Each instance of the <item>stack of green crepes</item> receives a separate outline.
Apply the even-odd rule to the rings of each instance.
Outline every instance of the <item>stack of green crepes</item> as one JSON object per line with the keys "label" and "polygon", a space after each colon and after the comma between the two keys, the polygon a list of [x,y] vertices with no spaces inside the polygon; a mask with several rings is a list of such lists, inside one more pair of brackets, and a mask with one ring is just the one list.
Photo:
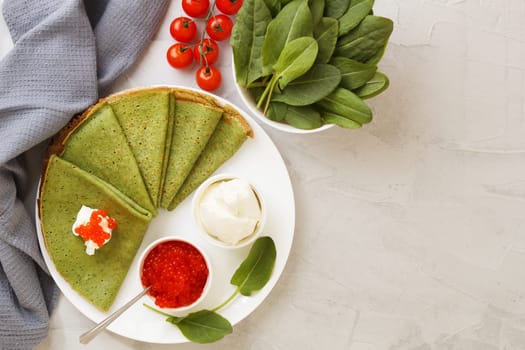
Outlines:
{"label": "stack of green crepes", "polygon": [[[63,128],[50,145],[42,177],[39,198],[39,210],[42,232],[47,250],[56,268],[70,286],[95,306],[105,311],[111,306],[135,256],[150,222],[157,214],[157,207],[172,210],[188,196],[208,177],[234,154],[253,131],[241,115],[229,106],[222,106],[210,96],[190,90],[159,87],[126,91],[101,100]],[[113,232],[111,240],[92,256],[86,254],[83,240],[72,234],[72,227],[82,205],[107,211],[116,221],[118,226]]]}

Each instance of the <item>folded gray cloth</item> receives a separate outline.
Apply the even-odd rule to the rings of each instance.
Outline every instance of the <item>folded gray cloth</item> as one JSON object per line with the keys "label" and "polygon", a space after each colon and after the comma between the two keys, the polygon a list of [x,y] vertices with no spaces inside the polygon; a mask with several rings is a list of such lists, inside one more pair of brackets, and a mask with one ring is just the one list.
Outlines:
{"label": "folded gray cloth", "polygon": [[4,0],[3,14],[15,45],[0,62],[0,349],[31,349],[47,335],[49,316],[56,302],[58,292],[46,269],[38,245],[32,212],[35,198],[29,191],[34,185],[26,164],[28,151],[35,154],[36,145],[42,144],[68,122],[71,117],[96,101],[99,95],[105,95],[113,82],[135,62],[156,31],[168,6],[169,0],[85,0],[33,0]]}

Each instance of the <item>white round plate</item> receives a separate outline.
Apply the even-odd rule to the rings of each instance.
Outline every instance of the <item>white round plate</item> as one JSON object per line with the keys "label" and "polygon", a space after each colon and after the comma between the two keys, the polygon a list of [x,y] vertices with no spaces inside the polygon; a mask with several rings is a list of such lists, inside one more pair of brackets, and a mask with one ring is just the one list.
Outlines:
{"label": "white round plate", "polygon": [[[264,288],[249,297],[239,295],[226,306],[218,312],[234,326],[256,309],[268,295],[277,282],[284,268],[290,252],[293,240],[295,220],[295,207],[292,186],[286,167],[278,150],[263,129],[243,110],[219,97],[209,94],[223,104],[229,104],[236,108],[249,123],[254,132],[254,137],[247,140],[233,157],[217,170],[214,174],[227,173],[236,174],[250,181],[263,195],[268,205],[266,228],[263,234],[272,237],[276,246],[277,254],[274,270],[271,278]],[[213,281],[206,299],[195,309],[187,311],[192,312],[202,308],[210,309],[221,304],[236,290],[230,283],[230,278],[249,252],[250,246],[234,250],[228,250],[213,246],[197,234],[199,229],[193,218],[191,211],[192,194],[172,212],[161,209],[150,225],[122,286],[111,309],[106,313],[100,311],[75,292],[57,271],[46,250],[40,226],[37,207],[37,227],[39,244],[51,275],[66,298],[87,317],[97,323],[141,291],[138,269],[138,262],[141,252],[153,241],[158,238],[172,235],[182,237],[197,243],[210,257],[214,275]],[[152,303],[145,296],[108,327],[110,331],[125,337],[146,342],[171,344],[188,342],[177,327],[165,321],[164,317],[146,308],[142,303]]]}

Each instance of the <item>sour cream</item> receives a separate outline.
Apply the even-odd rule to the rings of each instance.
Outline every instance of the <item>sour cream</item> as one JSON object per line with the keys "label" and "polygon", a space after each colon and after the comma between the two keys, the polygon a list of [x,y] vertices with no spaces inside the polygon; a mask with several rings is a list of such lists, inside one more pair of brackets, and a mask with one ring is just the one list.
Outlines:
{"label": "sour cream", "polygon": [[198,204],[199,216],[202,226],[209,235],[227,244],[234,245],[253,234],[257,229],[261,219],[261,206],[258,198],[251,185],[246,180],[236,178],[216,182],[207,187],[203,193]]}

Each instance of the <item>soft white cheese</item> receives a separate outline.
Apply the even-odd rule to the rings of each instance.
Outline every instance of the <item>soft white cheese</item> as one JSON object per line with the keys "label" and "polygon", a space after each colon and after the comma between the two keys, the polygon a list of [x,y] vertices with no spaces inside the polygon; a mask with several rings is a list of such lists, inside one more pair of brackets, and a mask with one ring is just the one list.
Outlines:
{"label": "soft white cheese", "polygon": [[[91,216],[93,212],[97,210],[83,205],[77,214],[76,219],[72,227],[72,233],[76,236],[80,235],[75,231],[79,227],[88,224],[91,220]],[[98,215],[101,219],[99,226],[103,231],[109,234],[109,238],[104,241],[103,245],[107,243],[111,238],[112,230],[109,226],[108,217],[106,216]],[[90,239],[85,240],[86,252],[89,255],[94,255],[96,250],[102,248],[96,243]]]}
{"label": "soft white cheese", "polygon": [[200,200],[199,207],[199,211],[201,222],[207,233],[225,243],[233,245],[254,233],[261,218],[261,208],[257,197],[250,184],[244,180],[240,179],[230,179],[232,180],[220,181],[213,184],[206,189]]}

